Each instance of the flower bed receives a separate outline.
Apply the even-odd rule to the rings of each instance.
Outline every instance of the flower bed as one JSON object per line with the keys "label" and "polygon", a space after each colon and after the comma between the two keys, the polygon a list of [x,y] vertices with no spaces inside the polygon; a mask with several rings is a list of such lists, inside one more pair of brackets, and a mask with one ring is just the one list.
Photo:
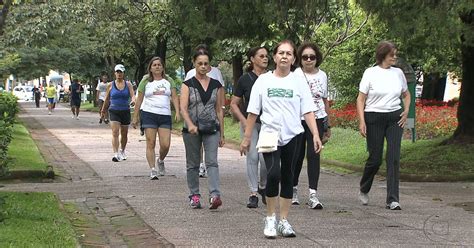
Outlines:
{"label": "flower bed", "polygon": [[[417,139],[430,139],[442,136],[446,136],[453,133],[457,126],[457,119],[456,114],[458,105],[457,101],[444,102],[440,101],[429,101],[423,100],[416,103],[416,125],[415,123],[416,129]],[[356,107],[355,103],[353,104],[349,104],[342,108],[338,109],[331,109],[330,113],[331,123],[332,126],[343,128],[348,128],[358,130],[358,123]]]}

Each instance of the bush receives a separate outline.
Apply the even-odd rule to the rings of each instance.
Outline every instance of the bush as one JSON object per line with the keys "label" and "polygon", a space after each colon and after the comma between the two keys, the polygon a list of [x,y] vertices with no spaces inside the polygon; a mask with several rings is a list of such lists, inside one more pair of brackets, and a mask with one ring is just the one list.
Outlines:
{"label": "bush", "polygon": [[0,177],[4,176],[7,172],[8,168],[8,161],[7,156],[8,146],[11,142],[13,131],[13,126],[15,121],[15,117],[18,112],[17,99],[15,96],[9,93],[4,92],[0,94]]}

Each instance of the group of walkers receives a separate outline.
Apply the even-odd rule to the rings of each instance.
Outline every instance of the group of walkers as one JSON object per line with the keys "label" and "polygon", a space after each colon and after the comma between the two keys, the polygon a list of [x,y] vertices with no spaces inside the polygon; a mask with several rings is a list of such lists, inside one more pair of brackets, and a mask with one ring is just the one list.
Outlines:
{"label": "group of walkers", "polygon": [[[298,186],[299,177],[305,156],[307,160],[307,170],[309,185],[307,203],[311,209],[323,209],[324,205],[319,200],[318,187],[320,172],[320,153],[323,148],[322,140],[327,140],[331,135],[328,96],[328,78],[325,72],[319,69],[322,62],[322,54],[316,43],[303,43],[297,50],[293,42],[284,39],[273,49],[272,56],[275,66],[274,71],[267,71],[270,58],[266,47],[251,48],[247,56],[250,63],[247,72],[238,80],[231,103],[231,111],[240,122],[242,141],[240,147],[241,154],[245,154],[249,192],[247,208],[258,208],[260,193],[262,203],[266,205],[267,213],[265,218],[264,235],[268,238],[274,238],[278,235],[285,237],[295,237],[295,231],[288,221],[289,210],[292,204],[300,204]],[[112,132],[113,161],[117,162],[128,159],[125,153],[129,123],[134,128],[143,128],[146,138],[146,156],[152,180],[165,175],[165,161],[170,145],[172,121],[171,102],[176,112],[174,119],[178,121],[182,118],[185,122],[182,131],[186,157],[186,178],[189,191],[189,203],[192,208],[202,208],[199,178],[208,173],[209,209],[216,209],[222,205],[218,160],[218,147],[224,146],[224,92],[222,76],[218,69],[210,66],[211,56],[206,46],[201,45],[196,48],[193,59],[195,69],[189,72],[181,87],[179,99],[174,84],[167,79],[162,58],[153,57],[148,64],[148,74],[140,82],[136,99],[132,85],[124,79],[125,66],[119,64],[115,66],[115,80],[101,87],[105,93],[98,98],[102,99],[100,123],[104,120],[110,121]],[[357,101],[357,111],[360,123],[359,127],[361,135],[366,138],[369,155],[360,184],[359,200],[366,206],[369,201],[369,192],[375,176],[382,162],[384,140],[387,139],[387,209],[400,210],[398,186],[401,136],[406,122],[410,101],[406,80],[402,71],[396,67],[397,49],[392,42],[382,41],[376,48],[377,65],[366,70],[360,83]],[[156,159],[155,151],[157,135],[159,140],[159,153]],[[132,121],[130,110],[130,104],[136,104]]]}

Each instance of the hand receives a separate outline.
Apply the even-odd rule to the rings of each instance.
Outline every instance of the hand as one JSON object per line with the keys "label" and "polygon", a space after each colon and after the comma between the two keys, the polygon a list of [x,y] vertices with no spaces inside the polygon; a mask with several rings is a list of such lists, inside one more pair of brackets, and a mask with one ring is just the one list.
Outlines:
{"label": "hand", "polygon": [[408,111],[403,111],[400,115],[401,118],[400,119],[398,122],[398,125],[403,128],[405,127],[407,121]]}
{"label": "hand", "polygon": [[198,134],[198,130],[197,126],[193,124],[192,126],[188,127],[188,131],[190,134],[194,134],[194,135]]}
{"label": "hand", "polygon": [[223,135],[220,136],[219,147],[223,147],[225,143],[225,139]]}
{"label": "hand", "polygon": [[134,119],[131,124],[131,126],[135,129],[136,129],[138,125],[138,121]]}
{"label": "hand", "polygon": [[323,148],[322,143],[318,135],[313,135],[313,137],[314,149],[315,153],[320,153],[322,149]]}
{"label": "hand", "polygon": [[329,139],[331,136],[331,130],[329,127],[326,132],[323,134]]}
{"label": "hand", "polygon": [[176,112],[175,117],[175,121],[178,122],[181,120],[181,116],[179,112]]}
{"label": "hand", "polygon": [[244,137],[241,143],[240,148],[240,155],[243,156],[241,155],[246,155],[249,150],[250,144],[250,139],[249,139],[245,137]]}
{"label": "hand", "polygon": [[359,125],[359,131],[361,135],[365,138],[366,136],[366,127],[365,122],[361,122]]}

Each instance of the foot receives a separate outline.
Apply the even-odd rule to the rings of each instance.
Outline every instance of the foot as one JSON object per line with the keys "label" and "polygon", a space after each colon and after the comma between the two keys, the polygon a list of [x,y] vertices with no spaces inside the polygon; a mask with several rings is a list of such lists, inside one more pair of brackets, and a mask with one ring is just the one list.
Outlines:
{"label": "foot", "polygon": [[117,155],[116,153],[112,159],[113,162],[118,162],[122,161],[122,159],[120,155],[119,154],[118,152]]}
{"label": "foot", "polygon": [[126,154],[124,150],[120,150],[119,153],[120,158],[121,156],[121,160],[127,160],[128,156],[127,158]]}
{"label": "foot", "polygon": [[75,119],[78,120],[79,120],[79,116],[76,116]]}
{"label": "foot", "polygon": [[158,180],[158,173],[154,167],[151,171],[150,178],[152,180]]}
{"label": "foot", "polygon": [[277,226],[276,216],[274,215],[270,216],[268,216],[264,218],[265,227],[264,228],[264,236],[267,238],[271,239],[275,239],[277,235],[276,224]]}
{"label": "foot", "polygon": [[105,119],[104,122],[105,124],[109,124],[109,120],[107,119]]}
{"label": "foot", "polygon": [[292,205],[300,205],[298,197],[297,188],[295,187],[293,187],[293,194],[292,201]]}
{"label": "foot", "polygon": [[249,198],[247,205],[248,208],[258,208],[258,197],[255,195],[251,195]]}
{"label": "foot", "polygon": [[261,196],[262,202],[265,206],[266,204],[266,195],[265,188],[258,188],[258,192]]}
{"label": "foot", "polygon": [[51,111],[50,112],[49,110],[48,115],[51,115]]}
{"label": "foot", "polygon": [[309,197],[309,199],[308,204],[311,209],[323,209],[323,206],[319,200],[316,195],[316,193],[311,193]]}
{"label": "foot", "polygon": [[386,208],[392,210],[401,210],[401,207],[399,203],[397,202],[392,202],[389,204],[387,204]]}
{"label": "foot", "polygon": [[99,121],[99,123],[100,125],[103,121],[101,118]]}
{"label": "foot", "polygon": [[206,167],[204,163],[200,163],[199,173],[199,177],[206,177]]}
{"label": "foot", "polygon": [[210,198],[210,204],[209,209],[216,209],[220,206],[222,205],[222,200],[221,202],[220,196],[214,196]]}
{"label": "foot", "polygon": [[200,199],[200,195],[196,195],[198,194],[194,195],[193,195],[189,197],[190,199],[190,207],[194,209],[200,209],[201,207]]}
{"label": "foot", "polygon": [[281,219],[278,224],[277,229],[278,234],[282,236],[283,237],[295,237],[296,235],[292,227],[286,219]]}
{"label": "foot", "polygon": [[165,166],[164,161],[163,161],[158,158],[157,161],[158,171],[158,175],[160,176],[164,176],[165,174]]}
{"label": "foot", "polygon": [[75,119],[76,117],[74,113],[72,116],[72,119]]}
{"label": "foot", "polygon": [[368,194],[360,192],[359,193],[359,198],[363,205],[368,205],[369,199],[369,198]]}

